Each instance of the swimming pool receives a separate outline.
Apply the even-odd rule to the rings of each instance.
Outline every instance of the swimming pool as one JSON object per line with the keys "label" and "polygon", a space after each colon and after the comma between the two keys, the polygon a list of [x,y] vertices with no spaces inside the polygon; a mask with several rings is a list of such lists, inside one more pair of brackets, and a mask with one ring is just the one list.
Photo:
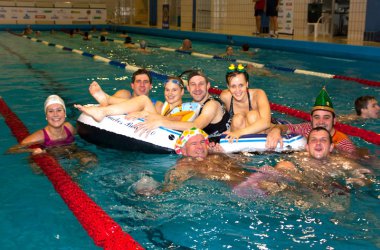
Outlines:
{"label": "swimming pool", "polygon": [[[149,155],[133,152],[122,152],[96,147],[78,138],[78,145],[97,154],[100,162],[96,167],[81,170],[77,163],[61,159],[61,165],[69,172],[82,188],[88,194],[129,233],[147,249],[181,248],[208,249],[232,248],[237,249],[281,249],[285,248],[302,249],[308,247],[319,249],[341,249],[376,248],[375,241],[379,234],[379,179],[377,170],[377,182],[372,187],[360,189],[352,195],[350,208],[345,213],[322,210],[301,210],[273,198],[267,200],[249,201],[236,197],[227,186],[222,183],[195,179],[189,181],[181,188],[173,192],[151,198],[136,196],[130,186],[144,175],[151,176],[158,181],[162,181],[164,173],[175,163],[177,155]],[[93,80],[99,81],[106,91],[112,92],[122,87],[130,80],[131,72],[65,51],[50,47],[1,32],[0,48],[3,72],[8,72],[1,76],[1,96],[32,132],[45,125],[42,107],[47,95],[55,93],[63,97],[68,108],[68,119],[74,124],[79,113],[72,108],[72,104],[93,102],[87,91],[88,84]],[[0,196],[4,204],[1,208],[1,244],[4,249],[97,249],[55,191],[45,176],[34,173],[28,161],[27,155],[2,155],[2,187]],[[378,96],[379,89],[352,82],[329,80],[308,76],[272,71],[273,77],[255,76],[251,84],[265,90],[271,101],[306,111],[313,105],[314,99],[322,85],[326,84],[338,113],[352,113],[352,100],[360,95],[369,94]],[[202,68],[220,88],[224,88],[224,75],[228,62],[197,58],[182,54],[178,54],[156,50],[150,55],[143,56],[134,51],[129,51],[113,43],[100,47],[97,41],[84,42],[79,37],[70,39],[64,33],[57,33],[53,36],[43,33],[41,39],[142,66],[149,67],[158,72],[168,74],[176,74],[193,67]],[[261,62],[371,79],[380,79],[377,63],[298,54],[260,49],[253,59]],[[178,48],[179,40],[138,35],[133,35],[134,40],[145,39],[151,44]],[[194,47],[205,53],[221,54],[225,50],[225,45],[194,42]],[[3,132],[1,148],[4,152],[16,142],[2,121],[0,127]],[[252,157],[251,166],[261,166],[273,163],[278,156],[257,155]],[[369,147],[372,153],[378,156],[378,147],[355,137],[354,142],[363,147]],[[364,128],[379,132],[379,123],[367,122]],[[154,97],[162,98],[161,88],[157,87]]]}

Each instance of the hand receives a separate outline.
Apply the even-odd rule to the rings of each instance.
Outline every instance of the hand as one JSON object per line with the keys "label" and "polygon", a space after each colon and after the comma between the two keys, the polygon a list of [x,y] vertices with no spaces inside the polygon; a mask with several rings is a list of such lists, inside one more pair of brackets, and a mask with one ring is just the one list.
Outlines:
{"label": "hand", "polygon": [[148,121],[141,122],[136,125],[136,128],[135,133],[139,133],[140,137],[141,136],[145,134],[146,134],[145,136],[147,137],[151,131],[161,126],[160,121],[161,120],[146,120]]}
{"label": "hand", "polygon": [[34,149],[33,150],[32,155],[37,155],[42,153],[46,153],[46,150],[44,150],[40,148],[36,148]]}
{"label": "hand", "polygon": [[279,142],[280,144],[280,148],[283,148],[283,139],[281,135],[281,131],[279,128],[275,127],[273,127],[271,131],[267,134],[266,148],[270,150],[275,150],[278,144]]}
{"label": "hand", "polygon": [[226,137],[224,138],[228,139],[229,143],[238,142],[238,138],[239,139],[241,135],[241,134],[237,132],[239,131],[230,132],[232,131],[227,131],[222,134],[226,134]]}
{"label": "hand", "polygon": [[224,151],[224,150],[219,143],[211,142],[209,144],[209,152],[212,153],[223,153]]}

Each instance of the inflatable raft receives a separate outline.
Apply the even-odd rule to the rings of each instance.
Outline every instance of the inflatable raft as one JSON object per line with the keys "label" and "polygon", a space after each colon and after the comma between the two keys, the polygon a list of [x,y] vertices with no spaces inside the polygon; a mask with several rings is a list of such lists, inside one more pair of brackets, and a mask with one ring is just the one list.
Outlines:
{"label": "inflatable raft", "polygon": [[[181,132],[161,127],[151,131],[147,136],[146,134],[140,135],[136,130],[138,123],[142,122],[142,119],[130,120],[126,120],[123,115],[105,117],[101,122],[97,122],[87,115],[82,113],[77,120],[77,125],[78,133],[82,138],[91,143],[101,146],[120,150],[137,151],[148,153],[175,153],[174,148],[175,143]],[[265,151],[266,134],[253,134],[241,137],[237,143],[229,143],[225,138],[220,138],[220,144],[226,153],[245,152],[261,152]],[[299,135],[290,134],[283,137],[284,146],[281,150],[278,146],[276,152],[289,151],[294,151],[303,150],[306,143],[306,139]]]}

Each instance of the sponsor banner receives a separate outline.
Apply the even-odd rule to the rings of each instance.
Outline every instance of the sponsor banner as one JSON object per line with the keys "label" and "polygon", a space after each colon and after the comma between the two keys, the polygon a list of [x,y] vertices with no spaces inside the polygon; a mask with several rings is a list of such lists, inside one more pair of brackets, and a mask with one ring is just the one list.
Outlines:
{"label": "sponsor banner", "polygon": [[59,8],[44,8],[22,7],[0,7],[0,21],[3,23],[9,20],[23,20],[38,21],[42,20],[53,21],[57,20],[66,21],[87,21],[91,22],[92,20],[101,21],[105,22],[106,18],[106,9],[81,9]]}
{"label": "sponsor banner", "polygon": [[280,0],[279,4],[278,15],[278,29],[279,33],[286,34],[293,34],[293,24],[294,4],[294,0]]}

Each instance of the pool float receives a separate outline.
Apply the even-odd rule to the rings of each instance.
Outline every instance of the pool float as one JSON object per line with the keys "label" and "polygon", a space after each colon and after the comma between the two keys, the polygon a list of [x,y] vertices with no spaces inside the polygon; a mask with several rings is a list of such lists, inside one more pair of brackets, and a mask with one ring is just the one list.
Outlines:
{"label": "pool float", "polygon": [[[148,134],[141,134],[136,131],[139,123],[143,122],[144,119],[126,120],[123,115],[105,117],[101,122],[97,122],[86,114],[82,113],[77,120],[77,127],[78,133],[82,138],[91,143],[105,147],[121,150],[134,151],[138,151],[148,153],[157,153],[161,154],[170,153],[175,153],[174,147],[176,141],[182,132],[162,127],[153,130]],[[226,140],[224,134],[220,139],[220,144],[226,153],[247,152],[261,152],[265,151],[266,134],[253,134],[240,137],[238,142],[230,143]],[[291,134],[283,136],[284,148],[277,147],[276,152],[303,150],[306,143],[306,139],[300,135]]]}
{"label": "pool float", "polygon": [[[138,124],[145,120],[141,119],[127,120],[123,117],[126,115],[106,116],[101,122],[97,122],[90,117],[82,113],[77,121],[77,129],[80,136],[86,140],[97,145],[117,149],[124,150],[139,151],[147,153],[169,153],[174,152],[174,145],[181,132],[161,127],[154,130],[147,134],[146,133],[142,134],[136,131]],[[161,114],[171,116],[169,117],[181,116],[181,121],[193,121],[199,114],[201,107],[200,103],[191,102],[181,103],[183,104],[170,110],[169,104],[165,101]]]}

